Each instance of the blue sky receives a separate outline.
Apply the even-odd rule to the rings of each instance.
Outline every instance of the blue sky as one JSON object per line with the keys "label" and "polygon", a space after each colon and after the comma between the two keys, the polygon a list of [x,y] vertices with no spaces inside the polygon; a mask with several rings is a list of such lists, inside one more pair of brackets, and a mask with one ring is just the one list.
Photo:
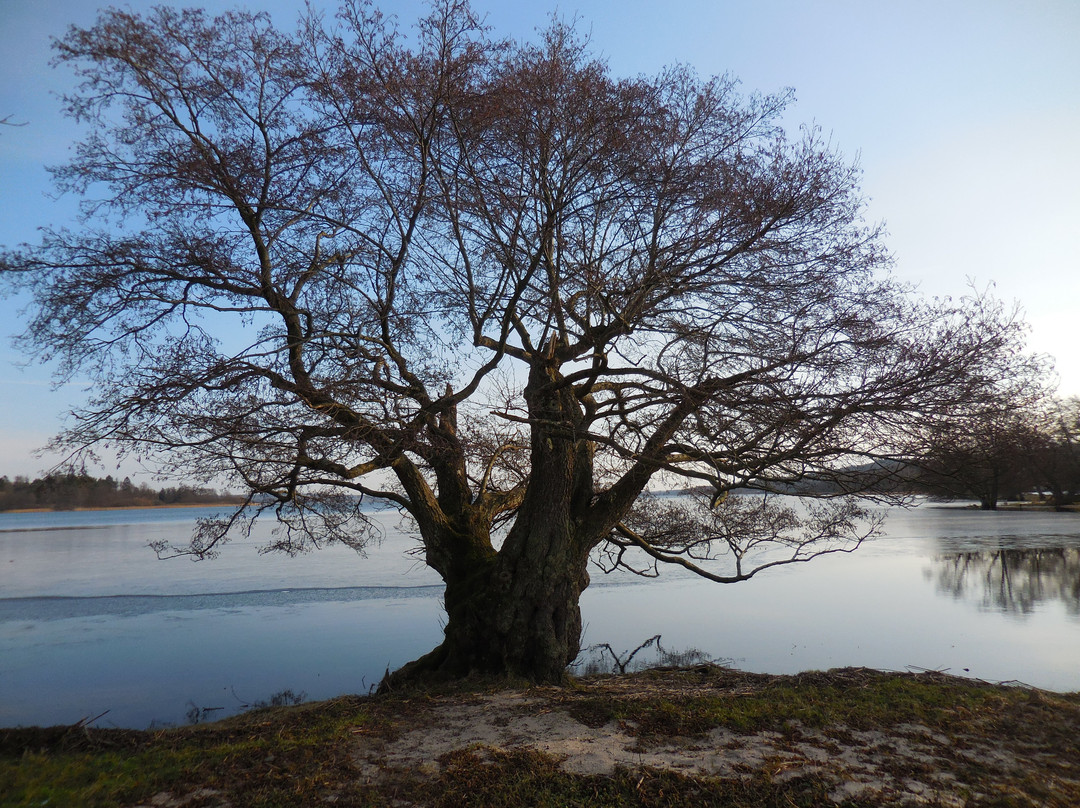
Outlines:
{"label": "blue sky", "polygon": [[[577,18],[616,74],[652,73],[673,61],[691,64],[702,74],[731,72],[749,92],[793,87],[797,96],[787,120],[819,125],[848,157],[860,159],[871,219],[886,222],[897,275],[931,295],[964,295],[969,280],[1021,305],[1032,328],[1030,347],[1055,356],[1062,394],[1080,394],[1080,112],[1080,3],[1075,0],[667,0],[562,0],[548,4],[474,0],[497,33],[525,38],[544,25],[551,11]],[[46,165],[62,163],[78,131],[60,116],[56,93],[72,85],[69,73],[49,68],[49,40],[71,24],[92,24],[97,6],[92,0],[0,0],[0,115],[26,125],[0,130],[0,246],[35,240],[37,226],[72,223],[75,199],[51,199]],[[53,390],[47,368],[27,367],[6,338],[20,330],[19,301],[0,301],[0,475],[36,474],[50,463],[31,454],[56,431],[65,412],[85,394],[79,384]],[[278,25],[292,26],[303,0],[253,0],[247,3],[209,1],[196,4],[215,11],[239,6],[270,11]],[[409,25],[424,4],[412,0],[379,4]],[[155,3],[134,0],[118,4],[139,11]]]}

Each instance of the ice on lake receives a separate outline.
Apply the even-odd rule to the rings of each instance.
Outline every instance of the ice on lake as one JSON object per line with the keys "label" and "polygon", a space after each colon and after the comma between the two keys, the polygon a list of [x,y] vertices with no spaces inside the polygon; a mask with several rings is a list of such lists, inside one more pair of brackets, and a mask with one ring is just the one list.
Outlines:
{"label": "ice on lake", "polygon": [[[185,508],[0,515],[0,726],[71,723],[103,714],[97,724],[135,727],[181,723],[194,708],[218,718],[287,689],[314,699],[367,691],[383,674],[433,648],[442,637],[441,587],[437,575],[417,561],[415,540],[402,531],[396,512],[376,513],[385,539],[363,557],[339,545],[294,558],[257,552],[271,526],[259,527],[251,539],[233,540],[216,560],[159,559],[146,545],[160,538],[182,543],[201,511]],[[766,572],[746,583],[719,585],[677,573],[647,581],[593,571],[593,583],[582,597],[586,644],[603,642],[627,651],[657,633],[672,651],[693,648],[746,670],[780,673],[854,665],[900,670],[912,667],[939,669],[993,681],[1014,680],[1053,690],[1080,690],[1080,514],[995,512],[925,506],[890,512],[885,535],[856,551]]]}

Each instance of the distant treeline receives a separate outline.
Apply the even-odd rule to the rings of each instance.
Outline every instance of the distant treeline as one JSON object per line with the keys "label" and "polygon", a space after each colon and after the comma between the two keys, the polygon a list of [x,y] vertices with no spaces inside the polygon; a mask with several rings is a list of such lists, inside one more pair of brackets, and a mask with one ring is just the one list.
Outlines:
{"label": "distant treeline", "polygon": [[144,507],[189,504],[228,504],[241,502],[241,498],[227,494],[219,494],[215,489],[185,485],[153,489],[144,483],[135,486],[127,476],[119,482],[110,475],[102,479],[82,473],[48,475],[32,481],[22,476],[16,476],[12,482],[7,476],[0,477],[0,511],[28,509],[70,510],[82,508]]}

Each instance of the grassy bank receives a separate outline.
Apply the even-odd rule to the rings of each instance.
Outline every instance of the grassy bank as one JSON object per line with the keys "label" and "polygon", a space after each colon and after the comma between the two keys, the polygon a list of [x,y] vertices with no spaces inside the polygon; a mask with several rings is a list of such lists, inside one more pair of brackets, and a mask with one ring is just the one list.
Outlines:
{"label": "grassy bank", "polygon": [[150,732],[71,727],[0,730],[0,800],[4,806],[291,806],[327,804],[341,806],[814,806],[819,805],[1080,806],[1080,696],[996,686],[935,674],[890,674],[854,669],[782,677],[748,674],[710,666],[578,679],[566,688],[531,688],[476,682],[434,693],[404,693],[381,697],[345,697],[319,703],[261,710],[217,723]]}

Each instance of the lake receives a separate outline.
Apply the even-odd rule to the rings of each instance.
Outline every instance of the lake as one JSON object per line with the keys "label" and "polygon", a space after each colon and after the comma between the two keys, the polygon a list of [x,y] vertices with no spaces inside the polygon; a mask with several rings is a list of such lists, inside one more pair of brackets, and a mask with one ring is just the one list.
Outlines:
{"label": "lake", "polygon": [[[314,699],[367,691],[384,673],[435,647],[442,635],[441,589],[437,576],[409,553],[417,543],[402,531],[395,511],[375,513],[385,539],[362,558],[347,548],[333,547],[294,558],[257,552],[273,525],[260,525],[250,539],[232,541],[215,561],[159,560],[146,544],[160,538],[182,543],[202,509],[159,509],[0,515],[0,726],[67,724],[95,717],[97,725],[144,728],[228,715],[287,690]],[[994,681],[1014,681],[1052,690],[1080,691],[1080,514],[996,512],[928,505],[890,510],[884,534],[856,551],[768,571],[748,582],[720,586],[675,570],[653,581],[592,571],[593,582],[582,598],[586,645],[607,643],[620,653],[659,633],[667,650],[696,650],[743,670],[778,673],[856,665],[892,670],[933,669]]]}

